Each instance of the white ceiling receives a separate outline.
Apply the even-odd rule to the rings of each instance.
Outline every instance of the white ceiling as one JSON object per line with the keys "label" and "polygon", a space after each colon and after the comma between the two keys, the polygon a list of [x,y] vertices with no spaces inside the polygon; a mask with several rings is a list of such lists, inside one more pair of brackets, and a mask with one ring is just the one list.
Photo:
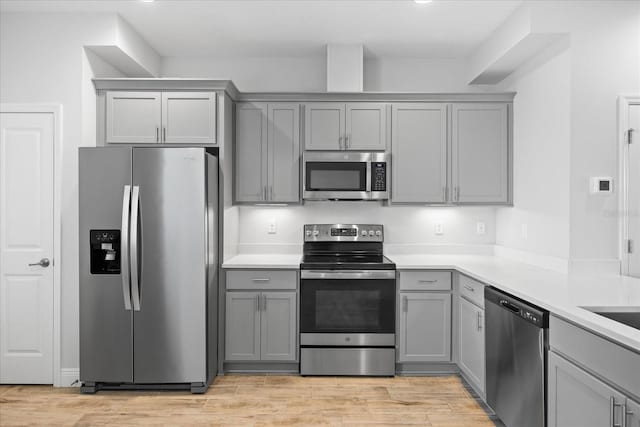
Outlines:
{"label": "white ceiling", "polygon": [[163,56],[304,56],[321,55],[327,43],[364,43],[366,57],[389,56],[451,58],[466,56],[495,30],[524,1],[518,0],[437,0],[421,5],[410,0],[159,0],[149,3],[138,0],[84,0],[66,1],[0,0],[0,12],[85,12],[118,13],[128,22]]}

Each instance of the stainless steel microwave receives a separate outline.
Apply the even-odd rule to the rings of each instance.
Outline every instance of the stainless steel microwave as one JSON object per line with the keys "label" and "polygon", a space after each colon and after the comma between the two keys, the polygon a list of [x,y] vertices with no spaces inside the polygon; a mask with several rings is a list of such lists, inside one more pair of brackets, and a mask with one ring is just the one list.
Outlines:
{"label": "stainless steel microwave", "polygon": [[303,152],[303,199],[308,200],[385,200],[389,198],[389,155],[383,152],[373,153],[351,152]]}

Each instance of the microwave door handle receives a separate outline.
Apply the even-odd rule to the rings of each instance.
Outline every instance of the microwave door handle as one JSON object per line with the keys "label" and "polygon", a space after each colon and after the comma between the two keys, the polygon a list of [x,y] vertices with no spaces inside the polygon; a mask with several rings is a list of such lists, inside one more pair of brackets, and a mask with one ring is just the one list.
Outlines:
{"label": "microwave door handle", "polygon": [[371,161],[367,159],[366,164],[366,191],[367,195],[371,196]]}

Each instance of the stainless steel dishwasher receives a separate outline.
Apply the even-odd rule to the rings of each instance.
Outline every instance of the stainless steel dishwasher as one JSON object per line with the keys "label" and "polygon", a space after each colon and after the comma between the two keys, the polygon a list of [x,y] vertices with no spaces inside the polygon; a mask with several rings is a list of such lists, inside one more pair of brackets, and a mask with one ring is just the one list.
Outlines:
{"label": "stainless steel dishwasher", "polygon": [[487,403],[507,427],[544,427],[546,423],[546,388],[548,312],[531,304],[489,286],[485,289],[486,353],[486,387]]}

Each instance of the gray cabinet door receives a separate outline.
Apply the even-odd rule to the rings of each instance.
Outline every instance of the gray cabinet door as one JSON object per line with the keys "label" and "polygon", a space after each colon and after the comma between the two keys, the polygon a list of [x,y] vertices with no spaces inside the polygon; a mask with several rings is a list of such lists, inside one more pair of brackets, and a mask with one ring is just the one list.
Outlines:
{"label": "gray cabinet door", "polygon": [[508,110],[506,104],[452,104],[452,169],[453,201],[459,203],[507,203],[509,198],[508,188],[509,184]]}
{"label": "gray cabinet door", "polygon": [[451,295],[447,293],[418,293],[400,292],[400,318],[399,333],[400,341],[398,362],[423,362],[450,361],[451,357]]}
{"label": "gray cabinet door", "polygon": [[345,104],[341,103],[320,102],[318,103],[309,103],[305,104],[305,150],[337,150],[344,149],[345,121]]}
{"label": "gray cabinet door", "polygon": [[216,144],[216,94],[212,92],[162,92],[162,142],[176,144]]}
{"label": "gray cabinet door", "polygon": [[346,118],[345,119],[345,141],[346,149],[351,150],[386,150],[387,143],[386,126],[386,104],[382,103],[363,103],[350,103],[346,104],[345,109]]}
{"label": "gray cabinet door", "polygon": [[268,200],[272,202],[299,202],[300,166],[299,104],[272,103],[268,104],[268,143],[267,158],[268,183],[269,189]]}
{"label": "gray cabinet door", "polygon": [[161,111],[161,92],[135,92],[113,91],[106,94],[106,144],[119,143],[132,144],[155,143],[160,142]]}
{"label": "gray cabinet door", "polygon": [[622,405],[625,401],[625,396],[619,393],[571,363],[552,352],[549,352],[548,365],[548,427],[599,427],[612,425],[610,416],[614,415],[614,424],[621,425],[622,411]]}
{"label": "gray cabinet door", "polygon": [[459,315],[460,320],[459,325],[459,364],[460,368],[467,376],[470,381],[474,382],[481,392],[485,392],[485,348],[484,325],[484,311],[464,298],[460,298]]}
{"label": "gray cabinet door", "polygon": [[260,360],[260,292],[227,292],[226,297],[225,347],[225,360],[231,361],[252,360]]}
{"label": "gray cabinet door", "polygon": [[295,361],[297,353],[296,350],[296,338],[297,334],[296,321],[297,317],[296,306],[296,292],[263,292],[261,296],[262,302],[261,327],[261,360]]}
{"label": "gray cabinet door", "polygon": [[447,122],[446,105],[437,103],[408,103],[392,105],[392,189],[391,198],[392,202],[407,203],[444,203],[447,199]]}
{"label": "gray cabinet door", "polygon": [[640,427],[640,403],[627,398],[626,403],[626,423],[625,427]]}
{"label": "gray cabinet door", "polygon": [[266,201],[267,173],[267,131],[268,127],[267,118],[267,104],[261,103],[236,103],[236,110],[235,169],[235,199],[239,202],[257,202]]}

